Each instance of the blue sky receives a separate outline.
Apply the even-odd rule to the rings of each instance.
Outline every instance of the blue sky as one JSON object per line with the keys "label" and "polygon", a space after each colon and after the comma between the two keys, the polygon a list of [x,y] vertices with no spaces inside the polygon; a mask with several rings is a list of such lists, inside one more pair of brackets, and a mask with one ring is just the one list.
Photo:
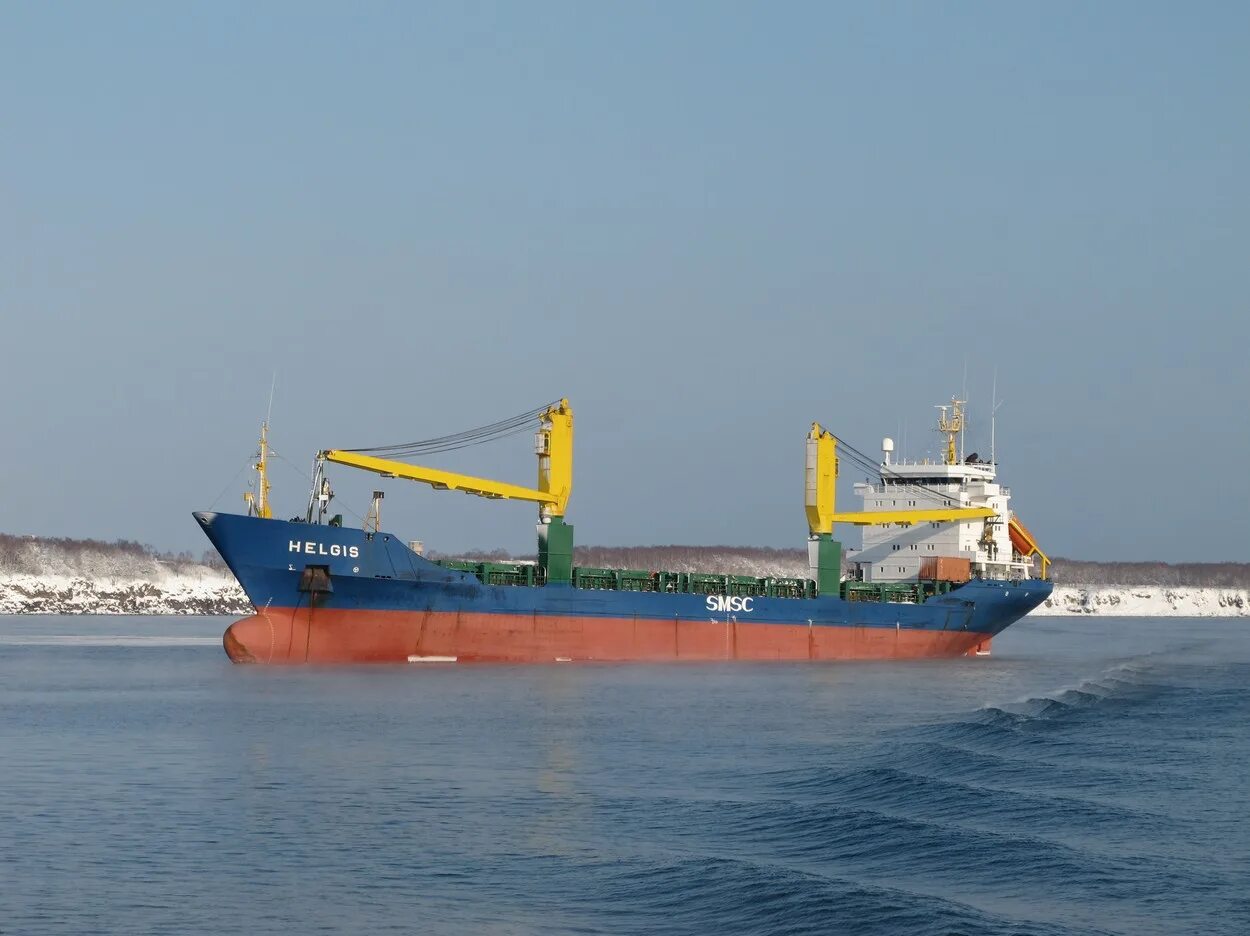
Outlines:
{"label": "blue sky", "polygon": [[[569,513],[580,542],[803,545],[802,441],[813,418],[868,452],[905,431],[911,457],[937,451],[932,409],[968,384],[972,448],[987,447],[991,383],[998,373],[1000,462],[1017,511],[1051,553],[1084,559],[1247,560],[1250,496],[1246,494],[1250,132],[1245,104],[1250,7],[1243,4],[1055,3],[16,4],[0,14],[0,306],[5,338],[0,385],[0,530],[142,540],[163,548],[204,548],[190,509],[239,507],[245,465],[274,375],[275,502],[283,515],[300,511],[314,450],[424,438],[490,422],[566,394],[577,411],[576,485]],[[439,549],[533,546],[533,510],[387,482],[387,526]],[[535,469],[524,437],[439,464],[527,484]],[[344,505],[363,514],[374,477],[335,474]]]}

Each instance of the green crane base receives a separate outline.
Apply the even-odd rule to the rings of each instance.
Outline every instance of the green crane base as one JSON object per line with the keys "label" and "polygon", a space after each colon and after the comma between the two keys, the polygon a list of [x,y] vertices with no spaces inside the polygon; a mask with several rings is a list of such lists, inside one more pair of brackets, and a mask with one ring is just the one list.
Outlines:
{"label": "green crane base", "polygon": [[538,546],[539,564],[545,570],[547,583],[572,583],[573,547],[573,526],[564,522],[563,517],[552,517],[549,522],[538,524]]}
{"label": "green crane base", "polygon": [[840,591],[842,543],[833,540],[831,534],[812,534],[808,546],[811,577],[817,581],[817,595],[838,595]]}

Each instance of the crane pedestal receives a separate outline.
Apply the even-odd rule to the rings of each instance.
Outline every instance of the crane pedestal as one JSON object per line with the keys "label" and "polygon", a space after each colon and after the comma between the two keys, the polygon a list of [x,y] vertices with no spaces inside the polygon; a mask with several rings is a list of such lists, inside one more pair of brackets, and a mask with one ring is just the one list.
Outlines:
{"label": "crane pedestal", "polygon": [[538,525],[538,557],[540,566],[545,570],[547,583],[571,583],[573,562],[573,525],[566,523],[562,517],[553,517]]}
{"label": "crane pedestal", "polygon": [[811,535],[808,545],[810,574],[817,584],[817,595],[838,595],[840,591],[842,544],[833,539],[831,533],[816,533]]}

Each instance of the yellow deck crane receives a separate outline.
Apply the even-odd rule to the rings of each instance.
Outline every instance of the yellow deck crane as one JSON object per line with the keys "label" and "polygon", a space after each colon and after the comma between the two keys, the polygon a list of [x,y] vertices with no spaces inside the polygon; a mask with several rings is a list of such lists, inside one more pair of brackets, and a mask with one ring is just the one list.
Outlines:
{"label": "yellow deck crane", "polygon": [[540,565],[545,569],[547,582],[570,582],[572,572],[573,526],[563,521],[572,487],[573,415],[568,399],[562,399],[538,413],[538,427],[535,437],[535,450],[538,460],[538,483],[536,489],[375,456],[361,451],[329,449],[318,453],[318,459],[376,473],[384,477],[401,478],[427,484],[438,490],[453,490],[490,499],[508,499],[532,502],[539,505],[538,548]]}
{"label": "yellow deck crane", "polygon": [[911,524],[929,522],[946,522],[977,519],[996,516],[996,512],[988,508],[954,508],[845,512],[836,512],[836,482],[838,477],[837,438],[817,423],[813,423],[807,438],[805,477],[805,506],[809,529],[809,565],[816,580],[818,594],[838,594],[840,583],[842,546],[832,536],[834,523],[846,523],[854,525]]}

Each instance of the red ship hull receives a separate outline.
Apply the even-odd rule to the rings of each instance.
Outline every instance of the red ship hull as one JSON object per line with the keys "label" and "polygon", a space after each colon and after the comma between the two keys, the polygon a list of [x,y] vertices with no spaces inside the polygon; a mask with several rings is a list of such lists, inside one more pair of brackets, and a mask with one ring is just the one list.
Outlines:
{"label": "red ship hull", "polygon": [[236,663],[283,664],[331,664],[440,662],[552,663],[557,662],[785,661],[950,658],[987,652],[991,635],[977,632],[872,627],[581,617],[544,617],[514,614],[418,611],[377,611],[270,607],[229,626],[222,640],[227,654]]}

